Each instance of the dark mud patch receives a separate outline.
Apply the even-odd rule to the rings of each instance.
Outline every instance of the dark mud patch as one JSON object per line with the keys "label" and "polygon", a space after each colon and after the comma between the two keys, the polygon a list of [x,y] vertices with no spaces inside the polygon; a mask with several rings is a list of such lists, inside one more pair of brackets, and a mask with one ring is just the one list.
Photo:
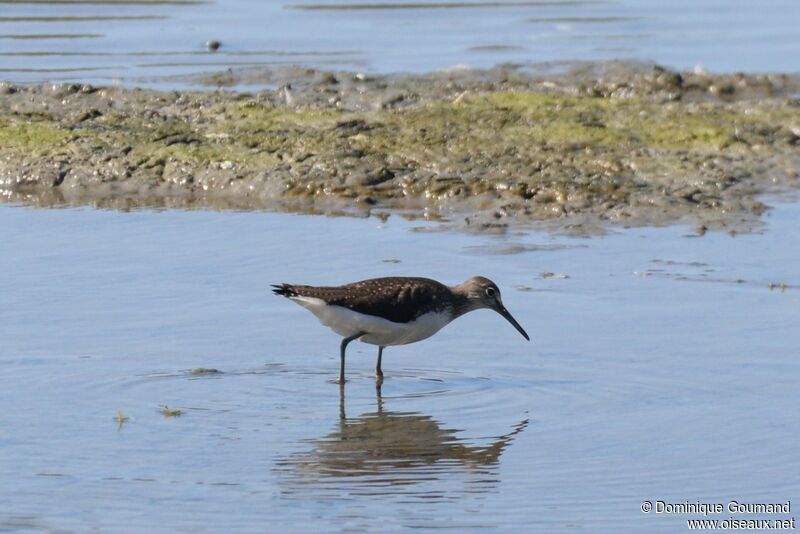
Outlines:
{"label": "dark mud patch", "polygon": [[576,64],[544,73],[515,68],[405,76],[371,77],[359,74],[293,69],[268,74],[279,88],[257,92],[168,92],[73,85],[17,86],[0,83],[0,186],[4,200],[47,206],[89,204],[118,209],[155,208],[278,209],[386,217],[391,210],[403,210],[471,229],[500,231],[511,224],[532,223],[556,230],[588,234],[610,223],[629,226],[685,222],[704,229],[751,227],[766,208],[757,195],[797,186],[800,155],[800,107],[797,78],[786,75],[714,75],[671,72],[659,66],[615,64]]}

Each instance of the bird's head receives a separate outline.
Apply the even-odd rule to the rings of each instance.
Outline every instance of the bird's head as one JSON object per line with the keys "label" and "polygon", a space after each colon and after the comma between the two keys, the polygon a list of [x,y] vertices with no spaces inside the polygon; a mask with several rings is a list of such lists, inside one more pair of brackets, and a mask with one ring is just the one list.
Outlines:
{"label": "bird's head", "polygon": [[487,278],[480,276],[476,276],[467,280],[459,286],[460,292],[467,297],[468,303],[470,309],[478,309],[485,308],[494,310],[511,323],[520,333],[526,340],[530,340],[529,336],[518,322],[514,318],[505,307],[502,302],[500,291],[496,284]]}

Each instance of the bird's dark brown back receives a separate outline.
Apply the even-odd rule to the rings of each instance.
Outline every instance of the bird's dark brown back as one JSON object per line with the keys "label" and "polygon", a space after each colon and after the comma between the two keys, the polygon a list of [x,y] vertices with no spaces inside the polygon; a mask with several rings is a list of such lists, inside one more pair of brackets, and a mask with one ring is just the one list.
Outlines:
{"label": "bird's dark brown back", "polygon": [[451,293],[448,287],[432,279],[413,277],[389,277],[372,279],[335,287],[321,287],[287,284],[275,286],[274,293],[288,297],[304,296],[322,299],[329,304],[341,306],[360,313],[376,316],[395,322],[409,322],[428,312],[445,310],[451,305]]}

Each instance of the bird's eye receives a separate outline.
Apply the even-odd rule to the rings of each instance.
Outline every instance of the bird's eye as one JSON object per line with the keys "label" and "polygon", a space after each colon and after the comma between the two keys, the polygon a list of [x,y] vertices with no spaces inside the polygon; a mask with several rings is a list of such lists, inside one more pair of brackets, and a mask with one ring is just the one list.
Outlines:
{"label": "bird's eye", "polygon": [[494,297],[496,294],[496,292],[494,288],[490,287],[486,289],[485,292],[488,297]]}

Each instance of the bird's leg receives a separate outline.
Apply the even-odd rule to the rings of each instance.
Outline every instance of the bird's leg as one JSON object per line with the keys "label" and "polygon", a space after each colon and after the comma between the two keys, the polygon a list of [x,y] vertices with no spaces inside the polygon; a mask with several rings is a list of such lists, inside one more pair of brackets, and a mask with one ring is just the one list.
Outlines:
{"label": "bird's leg", "polygon": [[364,332],[360,332],[356,334],[345,338],[341,341],[340,358],[340,371],[338,384],[343,385],[345,382],[345,353],[347,345],[352,341],[364,335]]}
{"label": "bird's leg", "polygon": [[342,424],[346,421],[345,402],[345,391],[344,384],[339,384],[339,410],[340,424]]}
{"label": "bird's leg", "polygon": [[378,359],[377,358],[376,373],[376,378],[380,381],[382,381],[383,377],[383,373],[381,368],[382,356],[383,349],[386,347],[382,346],[379,346]]}
{"label": "bird's leg", "polygon": [[382,387],[382,381],[376,381],[376,391],[377,413],[382,415],[383,411]]}

